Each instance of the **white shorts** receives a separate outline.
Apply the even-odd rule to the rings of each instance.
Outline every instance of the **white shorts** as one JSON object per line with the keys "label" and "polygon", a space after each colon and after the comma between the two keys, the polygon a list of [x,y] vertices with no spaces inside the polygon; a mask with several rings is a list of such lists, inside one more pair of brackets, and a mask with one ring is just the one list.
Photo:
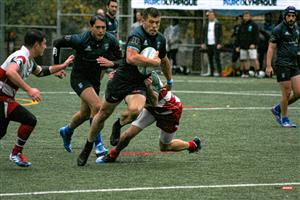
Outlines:
{"label": "white shorts", "polygon": [[240,49],[240,60],[246,60],[250,59],[253,60],[257,59],[257,49]]}
{"label": "white shorts", "polygon": [[[135,121],[132,122],[132,126],[133,125],[140,128],[141,129],[143,129],[149,126],[156,121],[156,120],[152,114],[146,109],[144,108]],[[175,137],[176,133],[177,132],[172,133],[168,133],[161,130],[160,137],[160,141],[164,144],[170,144],[174,137]]]}

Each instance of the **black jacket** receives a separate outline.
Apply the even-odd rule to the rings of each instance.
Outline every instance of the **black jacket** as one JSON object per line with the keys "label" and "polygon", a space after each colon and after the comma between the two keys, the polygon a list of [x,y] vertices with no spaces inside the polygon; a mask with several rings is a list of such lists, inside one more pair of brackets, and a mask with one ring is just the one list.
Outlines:
{"label": "black jacket", "polygon": [[[215,35],[216,45],[218,44],[222,44],[223,38],[222,24],[217,20],[215,22],[214,31]],[[210,22],[208,22],[204,25],[203,29],[201,41],[202,44],[206,44],[207,46],[208,40],[207,36],[208,32],[208,23]]]}
{"label": "black jacket", "polygon": [[236,44],[235,42],[236,47],[240,47],[240,49],[249,49],[249,47],[252,43],[253,44],[257,46],[259,38],[259,32],[258,25],[254,22],[252,20],[248,20],[250,21],[244,22],[240,25],[236,39]]}

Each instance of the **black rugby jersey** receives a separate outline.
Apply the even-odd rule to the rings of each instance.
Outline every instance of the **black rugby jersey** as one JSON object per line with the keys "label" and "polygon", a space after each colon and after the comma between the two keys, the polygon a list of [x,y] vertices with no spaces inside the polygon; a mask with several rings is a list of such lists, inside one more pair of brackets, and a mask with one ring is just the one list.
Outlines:
{"label": "black rugby jersey", "polygon": [[[158,32],[155,36],[148,35],[141,25],[132,31],[128,37],[128,39],[125,48],[125,59],[126,57],[126,49],[128,48],[132,48],[136,50],[138,52],[140,52],[147,47],[152,47],[159,51],[159,58],[163,59],[166,55],[166,40],[162,33]],[[145,80],[145,76],[141,74],[136,66],[126,63],[125,62],[125,65],[120,66],[117,71],[120,71],[119,75],[125,77],[130,77],[130,79],[141,80],[141,79]],[[126,62],[126,58],[125,61]]]}
{"label": "black rugby jersey", "polygon": [[275,65],[278,66],[287,66],[296,68],[297,66],[297,53],[299,50],[299,41],[300,37],[299,28],[296,23],[291,29],[285,22],[281,22],[280,24],[275,27],[270,38],[270,42],[272,43],[276,43],[277,45],[277,57]]}
{"label": "black rugby jersey", "polygon": [[79,73],[89,78],[100,78],[101,70],[100,66],[96,60],[100,55],[112,61],[116,61],[114,67],[118,67],[121,62],[122,54],[119,44],[115,37],[109,33],[106,33],[101,41],[97,41],[92,35],[90,31],[79,34],[67,35],[59,39],[55,40],[53,44],[54,50],[53,49],[54,61],[55,64],[59,63],[60,48],[65,47],[70,47],[76,51],[74,65],[72,69],[72,73]]}

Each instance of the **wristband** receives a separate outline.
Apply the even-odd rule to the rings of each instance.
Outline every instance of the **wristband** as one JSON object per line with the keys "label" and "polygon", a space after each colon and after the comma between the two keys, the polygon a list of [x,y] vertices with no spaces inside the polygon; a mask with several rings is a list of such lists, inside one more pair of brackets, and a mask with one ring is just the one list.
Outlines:
{"label": "wristband", "polygon": [[173,79],[169,79],[171,80],[167,80],[167,85],[173,85]]}

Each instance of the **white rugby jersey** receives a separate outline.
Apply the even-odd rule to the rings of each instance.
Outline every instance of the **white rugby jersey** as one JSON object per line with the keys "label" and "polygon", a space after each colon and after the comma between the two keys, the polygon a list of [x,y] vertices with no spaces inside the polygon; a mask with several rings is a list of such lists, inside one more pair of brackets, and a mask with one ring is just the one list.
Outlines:
{"label": "white rugby jersey", "polygon": [[33,59],[29,60],[30,53],[28,49],[24,46],[22,46],[20,50],[16,51],[10,55],[0,67],[0,95],[5,95],[11,97],[15,97],[16,91],[18,90],[18,86],[17,86],[8,79],[6,75],[6,71],[9,64],[13,62],[17,64],[18,64],[19,68],[18,72],[21,77],[21,78],[25,80],[36,68],[36,64]]}

